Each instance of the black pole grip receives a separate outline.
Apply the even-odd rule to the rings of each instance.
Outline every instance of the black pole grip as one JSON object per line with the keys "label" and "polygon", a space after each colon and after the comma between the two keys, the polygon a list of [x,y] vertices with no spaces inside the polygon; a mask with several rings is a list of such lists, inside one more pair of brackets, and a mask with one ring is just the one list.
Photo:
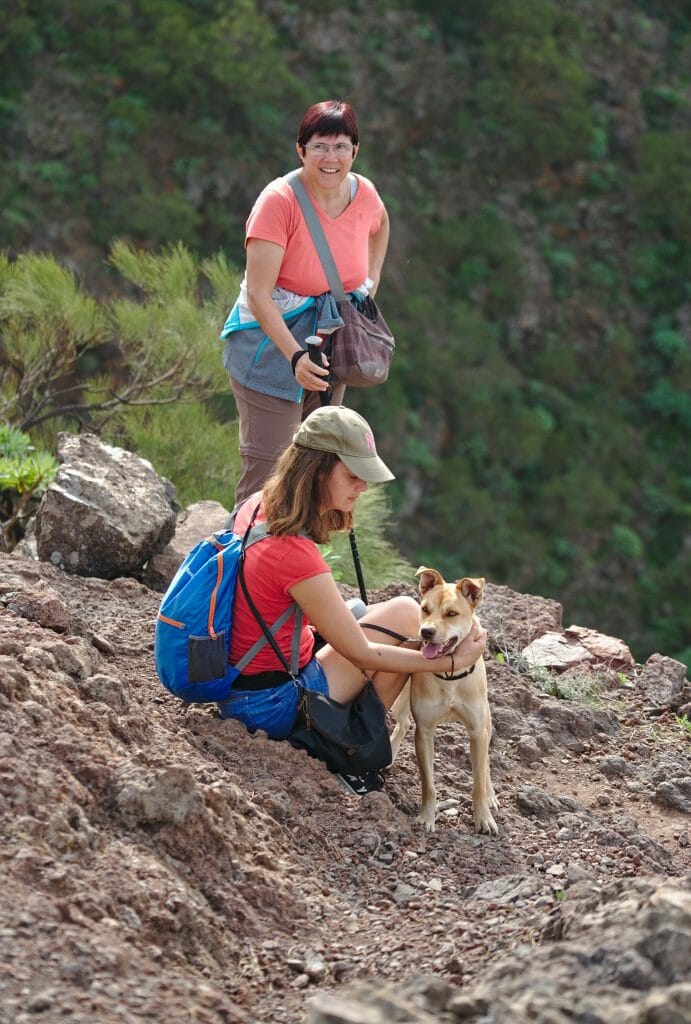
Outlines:
{"label": "black pole grip", "polygon": [[[315,335],[306,338],[306,343],[310,361],[316,365],[323,367],[322,350],[322,339]],[[329,405],[331,400],[332,390],[330,386],[325,391],[319,392],[321,406]]]}
{"label": "black pole grip", "polygon": [[323,363],[321,351],[322,339],[315,335],[307,338],[306,341],[310,361],[316,365],[323,366]]}

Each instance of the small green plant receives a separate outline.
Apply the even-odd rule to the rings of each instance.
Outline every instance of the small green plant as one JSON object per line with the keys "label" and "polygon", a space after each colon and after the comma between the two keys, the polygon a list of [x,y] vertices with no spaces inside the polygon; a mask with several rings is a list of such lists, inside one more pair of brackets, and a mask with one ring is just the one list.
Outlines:
{"label": "small green plant", "polygon": [[36,449],[27,435],[7,424],[0,423],[0,518],[3,546],[11,550],[23,534],[23,525],[33,513],[40,497],[55,477],[58,466],[56,459],[49,453]]}
{"label": "small green plant", "polygon": [[616,672],[616,676],[619,682],[620,686],[626,689],[633,689],[635,686],[634,682],[622,671]]}
{"label": "small green plant", "polygon": [[494,657],[498,662],[514,669],[520,673],[528,676],[545,690],[552,677],[548,669],[535,663],[526,657],[510,643],[500,641],[499,650],[494,652]]}
{"label": "small green plant", "polygon": [[675,716],[675,719],[678,725],[687,733],[691,736],[691,720],[687,714],[681,716]]}
{"label": "small green plant", "polygon": [[[520,673],[529,677],[543,692],[562,700],[572,700],[591,701],[606,685],[606,679],[597,673],[588,671],[571,671],[557,676],[545,666],[536,663],[508,643],[503,643],[494,654],[496,661],[513,668]],[[626,677],[620,673],[620,679],[625,683]]]}
{"label": "small green plant", "polygon": [[592,701],[603,688],[603,679],[596,673],[586,671],[584,672],[571,672],[556,676],[550,674],[547,682],[541,684],[545,692],[559,699],[566,700]]}
{"label": "small green plant", "polygon": [[550,670],[544,666],[533,663],[529,663],[525,671],[532,681],[544,692],[565,700],[565,696],[560,685],[558,677],[554,676]]}

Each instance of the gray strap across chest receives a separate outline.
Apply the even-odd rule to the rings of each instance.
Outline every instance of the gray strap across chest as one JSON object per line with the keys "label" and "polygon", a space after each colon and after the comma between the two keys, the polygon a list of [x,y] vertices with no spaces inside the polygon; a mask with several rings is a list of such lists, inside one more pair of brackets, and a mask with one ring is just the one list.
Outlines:
{"label": "gray strap across chest", "polygon": [[[291,643],[290,670],[292,675],[297,675],[299,668],[300,637],[302,629],[303,617],[302,609],[294,600],[270,627],[270,632],[275,636],[284,624],[294,615],[294,625]],[[268,642],[263,634],[242,658],[236,663],[235,667],[240,673]],[[265,523],[259,523],[250,530],[245,546],[245,551],[253,544],[264,539],[269,536]]]}
{"label": "gray strap across chest", "polygon": [[286,174],[285,179],[294,191],[324,270],[329,286],[334,298],[338,302],[346,301],[347,297],[330,248],[317,213],[300,177],[299,169]]}

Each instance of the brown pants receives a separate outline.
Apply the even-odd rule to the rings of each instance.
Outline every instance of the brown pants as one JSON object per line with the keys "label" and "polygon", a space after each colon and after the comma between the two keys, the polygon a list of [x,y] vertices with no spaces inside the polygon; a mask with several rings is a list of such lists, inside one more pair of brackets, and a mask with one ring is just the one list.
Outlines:
{"label": "brown pants", "polygon": [[[303,403],[298,403],[268,395],[246,388],[231,377],[230,382],[239,416],[239,447],[242,460],[242,472],[236,488],[236,502],[240,502],[260,489],[272,472],[281,453],[289,445],[300,422],[320,405],[320,392],[304,392]],[[330,404],[341,405],[346,387],[340,384],[333,387]]]}

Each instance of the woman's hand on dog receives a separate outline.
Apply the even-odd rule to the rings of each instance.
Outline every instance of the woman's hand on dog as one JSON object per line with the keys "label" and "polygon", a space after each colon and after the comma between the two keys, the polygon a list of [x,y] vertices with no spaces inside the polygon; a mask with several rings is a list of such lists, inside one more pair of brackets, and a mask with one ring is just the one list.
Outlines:
{"label": "woman's hand on dog", "polygon": [[450,663],[448,672],[471,667],[483,654],[487,639],[487,631],[481,627],[478,622],[474,621],[470,631],[451,655],[444,659]]}

